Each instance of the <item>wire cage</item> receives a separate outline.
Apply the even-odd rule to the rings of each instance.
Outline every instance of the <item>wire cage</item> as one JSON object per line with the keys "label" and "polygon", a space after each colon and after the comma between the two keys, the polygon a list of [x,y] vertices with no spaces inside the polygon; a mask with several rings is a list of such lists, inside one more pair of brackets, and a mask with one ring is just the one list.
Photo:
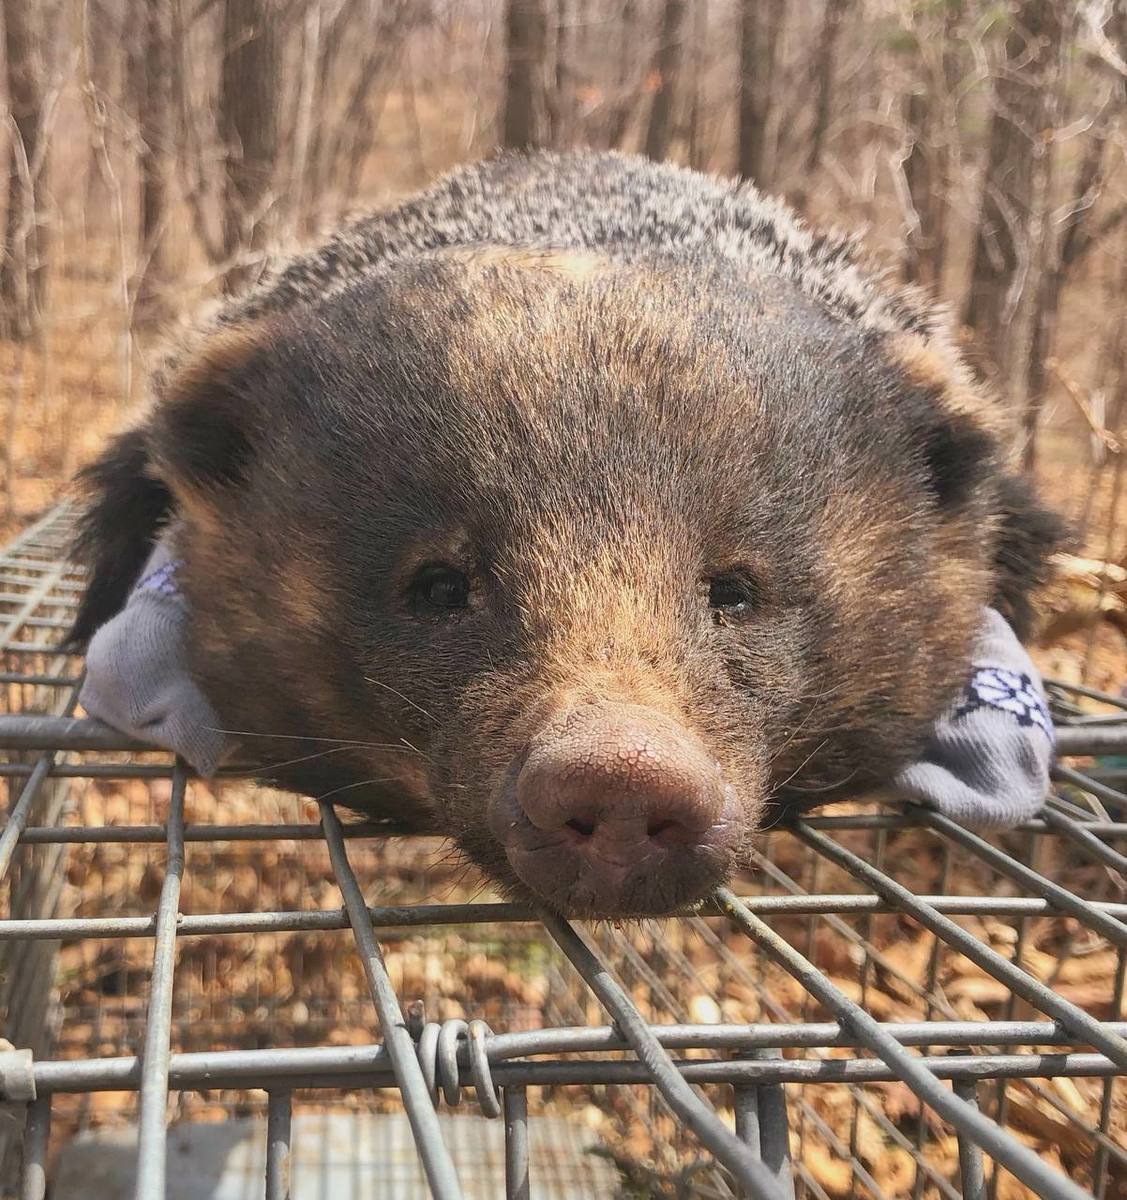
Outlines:
{"label": "wire cage", "polygon": [[[175,762],[74,713],[80,661],[57,650],[83,582],[64,554],[71,515],[57,508],[0,554],[0,747],[8,800],[0,843],[0,1102],[0,1168],[5,1196],[103,1195],[78,1147],[98,1133],[129,1161],[129,1189],[139,1198],[178,1197],[185,1128],[242,1129],[252,1144],[241,1196],[527,1196],[970,1197],[1107,1198],[1127,1195],[1126,896],[1127,704],[1078,686],[1051,685],[1059,730],[1058,790],[1039,821],[987,839],[932,813],[850,804],[767,832],[748,872],[697,912],[659,922],[583,925],[481,894],[433,840],[407,838],[295,797],[246,788],[236,777],[207,786]],[[303,1153],[343,1113],[353,1116],[349,1188],[307,1190],[316,1160]],[[64,1191],[66,1169],[86,1179],[86,1190]]]}

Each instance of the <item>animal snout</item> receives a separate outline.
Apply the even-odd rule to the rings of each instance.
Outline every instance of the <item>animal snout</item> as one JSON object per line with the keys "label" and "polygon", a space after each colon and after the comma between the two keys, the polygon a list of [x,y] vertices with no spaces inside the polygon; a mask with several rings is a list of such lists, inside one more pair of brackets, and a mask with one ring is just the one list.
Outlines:
{"label": "animal snout", "polygon": [[666,715],[636,705],[592,706],[574,712],[533,740],[500,807],[507,820],[492,823],[520,879],[556,906],[581,915],[635,915],[667,911],[703,895],[724,873],[736,835],[735,800],[721,769],[700,739]]}
{"label": "animal snout", "polygon": [[516,794],[520,807],[534,825],[543,830],[568,830],[571,844],[587,853],[622,855],[645,853],[650,840],[662,845],[686,844],[717,821],[724,805],[724,787],[719,767],[703,750],[664,722],[642,711],[586,721],[538,745],[530,754],[517,779]]}

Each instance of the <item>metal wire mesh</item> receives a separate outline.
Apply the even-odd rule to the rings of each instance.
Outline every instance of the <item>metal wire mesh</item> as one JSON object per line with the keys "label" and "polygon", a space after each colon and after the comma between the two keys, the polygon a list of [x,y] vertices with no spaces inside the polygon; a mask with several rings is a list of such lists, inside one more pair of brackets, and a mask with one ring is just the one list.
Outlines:
{"label": "metal wire mesh", "polygon": [[[0,1014],[10,1049],[0,1049],[0,1097],[16,1117],[0,1124],[0,1159],[25,1200],[46,1197],[50,1151],[63,1135],[108,1117],[98,1097],[113,1096],[113,1118],[136,1120],[136,1196],[166,1195],[167,1125],[177,1117],[266,1112],[264,1196],[287,1196],[297,1107],[366,1102],[405,1111],[431,1193],[442,1198],[464,1194],[438,1109],[468,1096],[479,1113],[504,1123],[506,1195],[537,1195],[539,1180],[530,1174],[529,1130],[543,1112],[620,1113],[617,1161],[630,1185],[630,1147],[651,1173],[688,1195],[998,1197],[1011,1175],[1041,1198],[1107,1197],[1127,1190],[1125,969],[1126,765],[1058,766],[1059,793],[1039,820],[989,841],[924,811],[864,810],[798,820],[765,836],[750,873],[700,911],[667,921],[585,927],[515,904],[434,897],[457,888],[429,846],[421,856],[369,823],[346,824],[332,807],[266,794],[220,804],[180,766],[73,712],[80,661],[55,649],[75,605],[82,575],[64,559],[69,513],[58,508],[0,554],[0,767],[9,797],[0,845],[4,921],[0,922]],[[1082,688],[1053,686],[1062,758],[1114,754],[1127,748],[1127,705]],[[905,1170],[895,1183],[873,1168],[872,1139]],[[1056,1156],[1030,1136],[1031,1115],[1055,1123]],[[840,1172],[833,1186],[815,1165],[828,1157]],[[939,1152],[955,1139],[957,1171]],[[1110,971],[1084,973],[1097,955]]]}

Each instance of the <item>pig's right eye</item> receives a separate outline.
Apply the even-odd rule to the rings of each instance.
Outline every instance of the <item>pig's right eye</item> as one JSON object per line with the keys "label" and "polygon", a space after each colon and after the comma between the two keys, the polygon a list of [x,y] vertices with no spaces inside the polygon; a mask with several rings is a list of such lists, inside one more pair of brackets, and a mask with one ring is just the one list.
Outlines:
{"label": "pig's right eye", "polygon": [[413,603],[417,610],[434,614],[450,614],[468,608],[471,588],[469,579],[464,573],[446,564],[432,564],[421,568],[412,581],[410,590]]}

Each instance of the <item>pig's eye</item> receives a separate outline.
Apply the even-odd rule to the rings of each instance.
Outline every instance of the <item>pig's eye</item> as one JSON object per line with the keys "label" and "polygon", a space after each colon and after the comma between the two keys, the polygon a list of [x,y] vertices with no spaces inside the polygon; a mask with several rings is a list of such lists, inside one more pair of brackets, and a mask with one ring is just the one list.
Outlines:
{"label": "pig's eye", "polygon": [[411,583],[411,594],[414,604],[421,610],[436,613],[451,613],[468,608],[471,588],[469,580],[465,574],[453,567],[443,564],[431,564],[420,569]]}
{"label": "pig's eye", "polygon": [[759,590],[753,578],[742,573],[733,573],[712,578],[708,582],[708,600],[710,608],[716,613],[737,616],[748,615],[756,609],[760,601]]}

